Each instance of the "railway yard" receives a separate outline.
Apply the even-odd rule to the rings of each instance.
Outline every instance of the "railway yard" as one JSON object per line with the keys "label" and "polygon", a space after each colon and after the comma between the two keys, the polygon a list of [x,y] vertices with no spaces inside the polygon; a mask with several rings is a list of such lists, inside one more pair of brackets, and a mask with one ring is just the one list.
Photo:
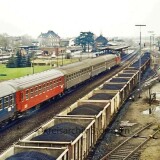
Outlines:
{"label": "railway yard", "polygon": [[[159,136],[160,138],[159,131],[159,112],[155,111],[159,103],[156,101],[153,102],[152,107],[150,106],[148,98],[148,89],[144,89],[141,95],[141,98],[135,97],[134,101],[132,100],[127,101],[122,107],[122,108],[112,124],[108,129],[106,134],[104,134],[101,141],[97,144],[96,148],[93,153],[91,153],[92,156],[88,158],[94,160],[99,159],[103,160],[108,159],[112,159],[117,160],[121,159],[142,160],[146,160],[150,159],[153,160],[157,160],[160,158],[159,149]],[[143,78],[149,77],[154,75],[154,71],[153,73],[149,68]],[[158,89],[159,84],[156,84],[153,88],[153,92]],[[152,108],[153,112],[149,113],[149,108]],[[142,130],[142,133],[137,133]],[[143,127],[147,127],[144,129],[143,131]]]}
{"label": "railway yard", "polygon": [[[159,137],[158,130],[160,125],[159,122],[159,116],[153,113],[147,114],[143,112],[151,108],[146,95],[148,95],[148,88],[143,90],[143,92],[139,92],[137,86],[139,79],[139,63],[137,57],[138,51],[136,51],[128,57],[123,59],[120,66],[112,68],[85,82],[70,90],[67,94],[46,102],[41,108],[36,110],[33,112],[15,120],[0,130],[0,160],[15,160],[26,159],[65,160],[74,160],[91,159],[95,160],[102,159],[102,160],[109,159],[138,159],[142,160],[154,159],[160,159],[159,150]],[[141,61],[142,85],[149,77],[153,77],[155,73],[150,68],[150,55],[148,52],[143,54]],[[158,105],[156,100],[152,104],[152,109]]]}

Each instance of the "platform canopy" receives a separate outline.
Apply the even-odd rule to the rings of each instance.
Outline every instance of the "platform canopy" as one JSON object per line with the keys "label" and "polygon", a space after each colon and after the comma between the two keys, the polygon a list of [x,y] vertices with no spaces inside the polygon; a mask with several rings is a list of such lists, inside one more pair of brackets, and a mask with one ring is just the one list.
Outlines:
{"label": "platform canopy", "polygon": [[127,48],[131,46],[105,46],[107,47],[102,47],[98,49],[102,51],[107,50],[117,51],[121,51],[127,49],[129,49]]}

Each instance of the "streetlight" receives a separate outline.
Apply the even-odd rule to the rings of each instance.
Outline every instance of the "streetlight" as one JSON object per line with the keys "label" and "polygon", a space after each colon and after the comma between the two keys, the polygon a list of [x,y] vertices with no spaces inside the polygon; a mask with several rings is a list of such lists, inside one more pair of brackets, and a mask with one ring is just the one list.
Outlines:
{"label": "streetlight", "polygon": [[57,58],[56,56],[57,62],[57,68],[58,66],[58,52],[57,54]]}
{"label": "streetlight", "polygon": [[35,70],[34,72],[34,58],[33,56],[31,63],[32,70],[32,74],[34,74]]}
{"label": "streetlight", "polygon": [[153,38],[153,51],[155,49],[155,45],[154,38],[155,34],[152,34]]}
{"label": "streetlight", "polygon": [[62,54],[62,67],[63,65],[63,52]]}
{"label": "streetlight", "polygon": [[[151,52],[151,48],[152,44],[151,39],[152,36],[150,34],[150,54]],[[153,31],[149,31],[147,32],[153,34],[155,32]]]}
{"label": "streetlight", "polygon": [[134,25],[140,27],[140,45],[139,58],[139,98],[140,98],[141,84],[141,27],[146,26],[147,25],[137,24],[139,25]]}

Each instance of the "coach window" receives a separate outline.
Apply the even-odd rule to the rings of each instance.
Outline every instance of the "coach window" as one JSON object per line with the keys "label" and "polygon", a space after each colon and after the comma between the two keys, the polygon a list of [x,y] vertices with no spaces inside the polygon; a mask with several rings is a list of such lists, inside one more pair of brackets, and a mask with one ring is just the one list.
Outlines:
{"label": "coach window", "polygon": [[29,90],[26,90],[26,100],[29,99]]}
{"label": "coach window", "polygon": [[41,90],[42,90],[41,86],[39,86],[39,94],[41,94]]}
{"label": "coach window", "polygon": [[52,81],[52,89],[54,89],[54,81]]}
{"label": "coach window", "polygon": [[31,99],[34,95],[34,91],[32,87],[30,91],[31,97]]}
{"label": "coach window", "polygon": [[39,95],[38,94],[38,87],[36,85],[35,90],[35,96]]}
{"label": "coach window", "polygon": [[4,97],[4,106],[6,109],[9,105],[9,97],[7,96],[8,97]]}
{"label": "coach window", "polygon": [[51,80],[50,85],[50,89],[51,91],[53,87],[52,82]]}
{"label": "coach window", "polygon": [[55,86],[55,81],[53,79],[53,89]]}
{"label": "coach window", "polygon": [[44,82],[43,87],[43,92],[45,92],[46,88],[46,84]]}
{"label": "coach window", "polygon": [[55,81],[56,85],[57,88],[58,81],[57,78]]}
{"label": "coach window", "polygon": [[46,90],[49,90],[49,83],[47,81]]}
{"label": "coach window", "polygon": [[56,80],[58,81],[58,86],[60,83],[60,79]]}
{"label": "coach window", "polygon": [[24,101],[24,94],[25,93],[21,92],[21,101]]}
{"label": "coach window", "polygon": [[13,95],[10,95],[9,102],[10,100],[10,106],[12,107],[14,103],[14,100]]}
{"label": "coach window", "polygon": [[52,89],[54,89],[54,81],[52,81]]}
{"label": "coach window", "polygon": [[0,110],[2,110],[2,99],[0,99]]}

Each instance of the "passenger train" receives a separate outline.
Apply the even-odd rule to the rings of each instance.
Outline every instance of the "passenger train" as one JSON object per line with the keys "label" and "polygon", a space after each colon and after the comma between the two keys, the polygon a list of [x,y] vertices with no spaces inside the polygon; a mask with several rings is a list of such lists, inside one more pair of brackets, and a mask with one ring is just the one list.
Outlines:
{"label": "passenger train", "polygon": [[45,101],[55,97],[56,96],[63,94],[68,90],[74,86],[83,82],[111,68],[120,64],[121,60],[120,55],[107,54],[109,55],[102,56],[95,58],[83,60],[83,61],[71,64],[53,69],[39,73],[22,77],[16,79],[5,81],[0,83],[0,124],[7,122],[11,119],[15,118],[19,115],[23,113],[40,104]]}

